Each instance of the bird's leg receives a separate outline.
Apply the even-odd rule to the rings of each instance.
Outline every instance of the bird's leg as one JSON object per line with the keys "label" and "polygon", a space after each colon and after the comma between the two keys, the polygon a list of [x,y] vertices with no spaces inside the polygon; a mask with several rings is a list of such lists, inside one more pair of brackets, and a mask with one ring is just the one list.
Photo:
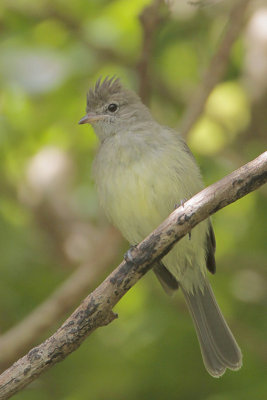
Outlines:
{"label": "bird's leg", "polygon": [[[184,205],[187,200],[186,198],[183,199],[182,200],[181,198],[180,203],[176,203],[174,207],[176,209],[180,207],[180,206],[184,208]],[[189,236],[189,240],[191,240],[191,231],[189,231],[188,236]]]}
{"label": "bird's leg", "polygon": [[180,207],[181,205],[184,209],[184,205],[187,200],[186,198],[183,199],[182,200],[181,198],[180,203],[176,203],[174,206],[174,209],[176,209]]}
{"label": "bird's leg", "polygon": [[124,255],[124,257],[123,255],[125,261],[128,262],[134,263],[133,262],[133,258],[131,253],[133,252],[131,251],[137,247],[137,245],[131,245],[130,247]]}

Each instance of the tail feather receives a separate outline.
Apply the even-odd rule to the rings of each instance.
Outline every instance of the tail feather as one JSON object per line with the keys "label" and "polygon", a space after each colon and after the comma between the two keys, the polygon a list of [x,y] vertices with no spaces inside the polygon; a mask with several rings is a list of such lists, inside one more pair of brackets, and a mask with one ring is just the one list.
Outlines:
{"label": "tail feather", "polygon": [[205,367],[210,374],[215,377],[219,377],[224,374],[226,368],[237,370],[242,366],[242,354],[237,343],[226,322],[222,314],[216,301],[211,288],[207,280],[205,280],[204,289],[193,294],[186,291],[181,287],[193,319],[197,334]]}

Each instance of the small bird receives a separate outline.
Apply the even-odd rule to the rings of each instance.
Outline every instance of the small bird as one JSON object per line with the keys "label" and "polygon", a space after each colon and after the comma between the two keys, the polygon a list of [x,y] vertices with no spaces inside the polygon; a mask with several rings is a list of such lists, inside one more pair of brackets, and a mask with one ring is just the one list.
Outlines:
{"label": "small bird", "polygon": [[[115,77],[106,77],[103,81],[100,77],[87,94],[87,103],[86,114],[78,124],[90,123],[99,139],[100,145],[93,166],[93,173],[97,187],[100,202],[110,220],[121,232],[131,245],[135,245],[141,241],[163,221],[173,210],[176,204],[182,203],[204,188],[199,168],[191,152],[182,138],[177,132],[156,122],[149,110],[134,92],[123,87],[119,79]],[[172,293],[180,287],[184,296],[195,326],[205,367],[213,377],[221,377],[227,368],[237,370],[242,366],[242,354],[220,310],[206,276],[206,270],[215,273],[215,238],[211,222],[207,219],[196,226],[189,237],[182,238],[162,260],[153,265],[153,270],[167,293]]]}

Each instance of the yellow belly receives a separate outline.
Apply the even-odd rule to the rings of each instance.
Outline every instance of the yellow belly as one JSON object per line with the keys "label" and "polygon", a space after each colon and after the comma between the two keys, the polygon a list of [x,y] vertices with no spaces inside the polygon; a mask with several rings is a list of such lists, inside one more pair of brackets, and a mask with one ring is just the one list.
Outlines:
{"label": "yellow belly", "polygon": [[[110,156],[115,157],[109,164],[103,165],[101,161],[96,177],[100,201],[107,215],[112,222],[132,245],[141,241],[165,219],[183,199],[188,199],[199,190],[202,186],[197,167],[193,163],[191,169],[183,172],[183,163],[177,164],[177,155],[171,157],[168,151],[165,158],[164,153],[157,157],[143,157],[135,162],[122,164],[122,158],[116,160],[114,153],[105,155],[105,162]],[[205,273],[205,237],[207,229],[207,222],[202,222],[192,232],[191,241],[187,236],[180,241],[163,260],[166,266],[181,283],[190,290],[196,285],[201,274]]]}

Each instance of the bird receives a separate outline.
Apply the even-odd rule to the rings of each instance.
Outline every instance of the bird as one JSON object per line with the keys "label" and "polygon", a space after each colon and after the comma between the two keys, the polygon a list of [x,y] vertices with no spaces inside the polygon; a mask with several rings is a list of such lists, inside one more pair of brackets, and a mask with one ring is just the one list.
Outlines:
{"label": "bird", "polygon": [[[135,92],[123,86],[120,79],[115,76],[100,77],[87,93],[86,115],[80,120],[78,124],[91,124],[99,140],[99,146],[93,164],[93,173],[100,203],[112,224],[117,227],[133,247],[154,230],[173,210],[175,206],[202,190],[204,186],[200,170],[191,151],[182,137],[176,130],[163,126],[156,121],[147,107]],[[172,294],[180,287],[193,320],[204,364],[209,374],[214,377],[221,377],[227,369],[238,370],[242,365],[242,353],[220,310],[207,277],[207,270],[214,274],[216,270],[215,253],[216,245],[214,232],[210,219],[206,219],[197,225],[188,236],[182,238],[161,261],[155,263],[152,268],[163,288],[168,294]]]}

